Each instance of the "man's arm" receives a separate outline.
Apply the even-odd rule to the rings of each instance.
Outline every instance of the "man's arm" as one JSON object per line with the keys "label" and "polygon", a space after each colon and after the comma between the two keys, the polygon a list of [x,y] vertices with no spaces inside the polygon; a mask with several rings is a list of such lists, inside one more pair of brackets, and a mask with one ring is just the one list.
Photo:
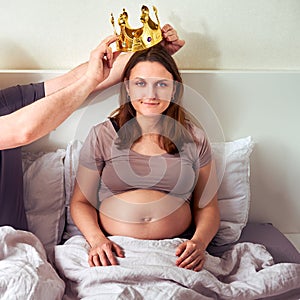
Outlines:
{"label": "man's arm", "polygon": [[32,142],[47,134],[58,126],[75,110],[81,105],[95,88],[108,77],[113,64],[119,54],[118,52],[112,53],[110,44],[116,41],[117,36],[110,36],[100,43],[98,47],[91,52],[90,59],[82,76],[69,85],[60,89],[41,99],[10,114],[0,117],[0,126],[1,130],[0,141],[0,150],[18,147]]}
{"label": "man's arm", "polygon": [[[62,75],[49,80],[45,81],[45,96],[50,95],[55,92],[71,84],[80,78],[86,71],[88,66],[88,62],[85,62],[65,74]],[[120,82],[123,70],[126,64],[133,53],[126,52],[128,53],[123,53],[117,57],[112,69],[108,77],[103,82],[99,83],[95,89],[95,91],[103,90]]]}

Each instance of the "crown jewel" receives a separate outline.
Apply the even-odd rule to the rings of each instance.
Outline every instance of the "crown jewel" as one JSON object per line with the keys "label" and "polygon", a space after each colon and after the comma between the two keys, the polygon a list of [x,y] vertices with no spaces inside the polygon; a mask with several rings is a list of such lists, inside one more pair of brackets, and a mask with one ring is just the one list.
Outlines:
{"label": "crown jewel", "polygon": [[[153,10],[157,20],[157,24],[152,20],[149,15],[149,10],[147,6],[143,5],[141,9],[141,15],[140,20],[143,24],[143,26],[135,29],[130,27],[128,20],[128,14],[124,8],[118,19],[118,23],[120,27],[120,31],[119,38],[116,42],[117,46],[117,50],[125,52],[132,51],[134,52],[146,49],[153,46],[158,43],[162,40],[162,34],[157,14],[157,10],[155,6],[153,6]],[[114,28],[114,33],[117,34],[115,27],[113,14],[111,14],[111,22]]]}

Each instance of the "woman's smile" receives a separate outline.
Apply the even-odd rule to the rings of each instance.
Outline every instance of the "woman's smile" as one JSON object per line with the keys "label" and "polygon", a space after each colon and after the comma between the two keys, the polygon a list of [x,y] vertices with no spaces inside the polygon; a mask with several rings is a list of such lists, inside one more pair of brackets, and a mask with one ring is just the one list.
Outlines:
{"label": "woman's smile", "polygon": [[154,101],[144,100],[140,100],[140,104],[141,103],[144,105],[148,106],[152,107],[150,106],[155,107],[157,106],[161,103]]}

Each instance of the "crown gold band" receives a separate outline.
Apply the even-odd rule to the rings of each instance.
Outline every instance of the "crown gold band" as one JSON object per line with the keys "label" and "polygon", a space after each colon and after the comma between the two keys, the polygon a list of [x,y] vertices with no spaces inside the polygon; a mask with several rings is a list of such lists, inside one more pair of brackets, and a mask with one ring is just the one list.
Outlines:
{"label": "crown gold band", "polygon": [[115,27],[113,14],[111,14],[111,22],[114,28],[114,32],[119,38],[116,42],[118,52],[119,51],[126,52],[130,51],[134,52],[146,49],[153,46],[158,43],[162,40],[162,34],[159,21],[157,14],[157,10],[155,6],[153,6],[153,10],[157,19],[157,23],[154,22],[149,15],[149,10],[147,6],[143,5],[141,9],[141,15],[140,20],[144,25],[140,28],[134,29],[129,26],[128,21],[128,14],[124,8],[118,19],[118,23],[120,27],[120,34],[117,34]]}

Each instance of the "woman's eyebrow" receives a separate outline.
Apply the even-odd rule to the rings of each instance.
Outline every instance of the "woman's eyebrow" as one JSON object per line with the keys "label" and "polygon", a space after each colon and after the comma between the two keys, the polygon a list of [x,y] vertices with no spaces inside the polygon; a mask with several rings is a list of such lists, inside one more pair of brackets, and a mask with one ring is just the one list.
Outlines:
{"label": "woman's eyebrow", "polygon": [[170,79],[162,78],[158,79],[156,82],[168,81],[172,81]]}
{"label": "woman's eyebrow", "polygon": [[145,78],[139,77],[135,77],[132,79],[134,79],[137,80],[135,79],[141,80],[145,80]]}
{"label": "woman's eyebrow", "polygon": [[173,81],[170,79],[165,78],[153,77],[135,77],[129,80],[138,80],[147,81],[147,79],[153,79],[153,83],[157,83],[162,82]]}

